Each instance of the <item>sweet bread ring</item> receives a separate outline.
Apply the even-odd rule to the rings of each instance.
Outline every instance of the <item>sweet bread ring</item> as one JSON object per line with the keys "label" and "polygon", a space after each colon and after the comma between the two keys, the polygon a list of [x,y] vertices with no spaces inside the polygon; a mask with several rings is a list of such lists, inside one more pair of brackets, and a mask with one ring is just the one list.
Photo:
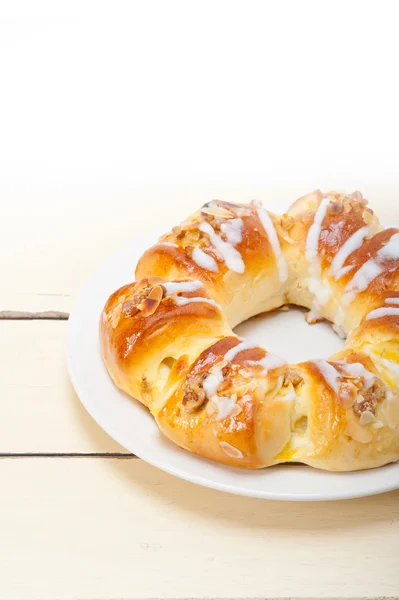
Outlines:
{"label": "sweet bread ring", "polygon": [[[140,258],[136,270],[136,281],[119,289],[108,299],[100,320],[100,341],[105,364],[116,385],[148,407],[162,432],[181,447],[213,460],[239,467],[260,468],[286,462],[300,462],[325,470],[345,471],[376,467],[399,459],[399,229],[384,229],[358,192],[348,196],[317,191],[297,200],[282,217],[268,212],[258,203],[240,204],[212,201],[162,238]],[[294,365],[237,337],[232,329],[240,322],[256,314],[295,303],[310,309],[307,320],[328,319],[339,335],[347,337],[343,350],[327,361],[318,359]]]}

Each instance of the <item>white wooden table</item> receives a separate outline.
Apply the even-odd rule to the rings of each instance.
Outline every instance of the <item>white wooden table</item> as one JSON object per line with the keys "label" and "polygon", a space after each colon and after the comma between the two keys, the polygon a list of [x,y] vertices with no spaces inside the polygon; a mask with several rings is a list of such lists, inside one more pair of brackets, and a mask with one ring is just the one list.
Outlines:
{"label": "white wooden table", "polygon": [[[272,196],[286,203],[308,189],[245,187],[207,186],[152,187],[80,186],[26,187],[16,185],[0,189],[4,205],[0,221],[1,318],[0,323],[0,482],[0,599],[256,598],[399,598],[399,491],[370,498],[333,503],[288,503],[241,498],[205,489],[169,476],[132,456],[100,430],[80,404],[69,381],[65,365],[66,317],[80,286],[111,253],[145,233],[165,227],[165,223],[175,223],[212,197],[241,201],[255,197],[265,201]],[[371,187],[363,190],[378,202],[379,215],[388,218],[395,206],[396,193]]]}

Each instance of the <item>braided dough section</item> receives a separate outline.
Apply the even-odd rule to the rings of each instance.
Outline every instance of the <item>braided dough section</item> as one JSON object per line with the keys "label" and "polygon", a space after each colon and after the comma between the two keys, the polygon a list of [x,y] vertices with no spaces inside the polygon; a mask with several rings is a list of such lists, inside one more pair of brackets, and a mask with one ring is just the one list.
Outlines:
{"label": "braided dough section", "polygon": [[[147,406],[163,432],[179,446],[203,456],[233,466],[260,468],[284,462],[301,462],[323,469],[344,471],[376,467],[399,459],[399,230],[384,229],[359,193],[348,196],[317,191],[296,201],[282,218],[272,214],[254,202],[249,205],[212,201],[165,236],[142,256],[136,268],[136,282],[125,286],[110,296],[100,319],[100,338],[105,364],[116,385]],[[343,350],[328,361],[316,360],[292,365],[261,348],[239,339],[231,329],[246,318],[291,303],[309,308],[308,320],[328,319],[340,336],[348,338]]]}

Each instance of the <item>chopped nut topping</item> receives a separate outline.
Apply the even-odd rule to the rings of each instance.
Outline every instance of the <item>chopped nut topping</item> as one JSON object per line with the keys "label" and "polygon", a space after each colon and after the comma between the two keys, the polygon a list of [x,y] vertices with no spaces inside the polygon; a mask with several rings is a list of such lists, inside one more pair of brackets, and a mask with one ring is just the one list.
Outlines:
{"label": "chopped nut topping", "polygon": [[291,368],[288,368],[284,377],[284,379],[283,386],[287,386],[291,383],[294,386],[298,385],[304,381],[302,377],[298,372]]}
{"label": "chopped nut topping", "polygon": [[207,399],[205,391],[202,387],[202,383],[205,377],[205,374],[200,376],[194,377],[188,377],[183,387],[184,391],[184,394],[182,399],[182,403],[187,413],[192,413],[197,411],[205,405],[207,401]]}
{"label": "chopped nut topping", "polygon": [[181,228],[183,232],[198,230],[200,223],[201,225],[201,220],[191,220],[185,222],[181,224]]}
{"label": "chopped nut topping", "polygon": [[252,214],[251,209],[238,206],[234,208],[235,213],[238,218],[246,217],[251,215]]}
{"label": "chopped nut topping", "polygon": [[219,357],[219,358],[212,366],[209,370],[209,373],[213,373],[222,369],[226,366],[228,365],[228,361],[223,357]]}
{"label": "chopped nut topping", "polygon": [[373,435],[369,430],[365,429],[357,423],[353,421],[349,421],[346,426],[345,430],[345,434],[355,440],[361,443],[369,443],[373,439]]}
{"label": "chopped nut topping", "polygon": [[233,408],[231,412],[230,413],[229,417],[232,418],[233,418],[239,415],[242,411],[242,407],[236,404]]}
{"label": "chopped nut topping", "polygon": [[273,386],[269,388],[266,393],[269,399],[273,399],[279,392],[282,387],[283,387],[284,378],[281,374],[276,380],[269,382],[269,385]]}
{"label": "chopped nut topping", "polygon": [[363,413],[367,411],[375,415],[376,413],[377,407],[380,402],[385,399],[386,395],[386,391],[384,386],[380,380],[376,379],[373,385],[361,395],[359,396],[359,400],[357,400],[353,406],[353,409],[356,415],[360,417]]}
{"label": "chopped nut topping", "polygon": [[360,191],[356,191],[351,194],[350,193],[350,197],[356,200],[361,201],[363,200],[363,196],[361,192]]}
{"label": "chopped nut topping", "polygon": [[138,309],[141,310],[143,316],[147,317],[153,314],[157,309],[162,299],[165,292],[165,288],[160,285],[156,285],[151,289],[146,298],[143,299],[140,304],[136,305]]}
{"label": "chopped nut topping", "polygon": [[174,226],[171,231],[172,231],[172,234],[177,237],[179,236],[182,230],[180,226]]}
{"label": "chopped nut topping", "polygon": [[343,213],[344,211],[344,206],[342,202],[338,201],[334,202],[329,205],[329,210],[330,214],[335,215],[339,215]]}
{"label": "chopped nut topping", "polygon": [[163,297],[165,295],[166,291],[164,286],[158,284],[158,285],[153,286],[149,293],[147,297],[148,299],[160,301]]}
{"label": "chopped nut topping", "polygon": [[147,285],[144,289],[142,288],[137,294],[133,295],[131,299],[124,302],[122,308],[122,312],[127,316],[131,316],[137,312],[137,310],[141,310],[138,307],[144,300],[147,296],[151,288]]}
{"label": "chopped nut topping", "polygon": [[374,219],[374,215],[373,214],[370,210],[366,209],[363,213],[363,219],[366,224],[367,225],[371,225]]}
{"label": "chopped nut topping", "polygon": [[209,401],[206,405],[206,412],[209,417],[213,415],[213,414],[217,412],[217,408],[216,404],[212,401]]}
{"label": "chopped nut topping", "polygon": [[119,322],[121,314],[122,305],[120,302],[114,309],[112,314],[111,325],[112,323],[112,327],[114,330],[117,326]]}
{"label": "chopped nut topping", "polygon": [[[253,372],[239,367],[238,372],[244,379],[251,379],[253,376]],[[239,366],[238,364],[237,366]]]}
{"label": "chopped nut topping", "polygon": [[136,303],[132,300],[128,300],[123,303],[122,308],[122,313],[127,317],[131,317],[135,315],[139,310],[135,304]]}
{"label": "chopped nut topping", "polygon": [[374,395],[378,403],[382,402],[386,397],[386,389],[384,385],[381,380],[377,379],[376,379],[371,389],[371,391]]}
{"label": "chopped nut topping", "polygon": [[349,197],[358,202],[361,206],[365,207],[368,203],[369,202],[365,199],[364,199],[362,194],[360,191],[356,191],[351,194],[350,195]]}
{"label": "chopped nut topping", "polygon": [[[187,239],[187,241],[192,242],[190,243],[196,242],[200,239],[201,235],[201,233],[199,229],[198,228],[191,230],[189,236]],[[197,245],[198,244],[193,244],[195,245],[191,246],[191,252]]]}
{"label": "chopped nut topping", "polygon": [[369,411],[365,411],[361,414],[359,422],[361,426],[365,426],[371,423],[375,422],[375,415],[371,412]]}
{"label": "chopped nut topping", "polygon": [[360,417],[362,413],[366,411],[371,412],[374,416],[377,408],[377,403],[374,399],[370,397],[366,400],[363,396],[359,396],[359,398],[353,406],[353,410],[356,415]]}
{"label": "chopped nut topping", "polygon": [[147,284],[145,288],[139,288],[139,292],[133,296],[130,300],[125,301],[121,306],[123,314],[127,317],[132,317],[140,311],[144,317],[152,315],[156,310],[165,294],[165,289],[162,285],[158,283],[152,286]]}
{"label": "chopped nut topping", "polygon": [[343,401],[345,406],[351,407],[354,403],[358,392],[358,388],[354,384],[350,382],[343,382],[340,386],[340,397]]}
{"label": "chopped nut topping", "polygon": [[162,283],[164,280],[163,278],[154,276],[150,276],[145,278],[138,282],[136,282],[134,287],[137,292],[143,289],[144,288],[149,288],[154,285],[158,283]]}
{"label": "chopped nut topping", "polygon": [[212,206],[204,205],[201,209],[201,213],[208,215],[218,218],[227,219],[231,219],[235,218],[235,214],[229,210],[219,206]]}

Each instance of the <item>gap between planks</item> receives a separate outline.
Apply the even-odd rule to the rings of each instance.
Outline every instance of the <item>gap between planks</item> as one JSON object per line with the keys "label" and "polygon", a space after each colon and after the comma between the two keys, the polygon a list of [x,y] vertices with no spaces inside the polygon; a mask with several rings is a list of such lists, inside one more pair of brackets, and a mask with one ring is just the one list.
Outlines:
{"label": "gap between planks", "polygon": [[0,312],[0,320],[58,320],[63,321],[68,320],[69,316],[68,312],[54,311],[32,312],[22,311],[4,310]]}
{"label": "gap between planks", "polygon": [[21,452],[13,453],[15,452],[8,453],[0,452],[0,459],[38,458],[90,458],[113,459],[139,459],[136,455],[123,453],[63,453],[51,452],[27,453]]}

